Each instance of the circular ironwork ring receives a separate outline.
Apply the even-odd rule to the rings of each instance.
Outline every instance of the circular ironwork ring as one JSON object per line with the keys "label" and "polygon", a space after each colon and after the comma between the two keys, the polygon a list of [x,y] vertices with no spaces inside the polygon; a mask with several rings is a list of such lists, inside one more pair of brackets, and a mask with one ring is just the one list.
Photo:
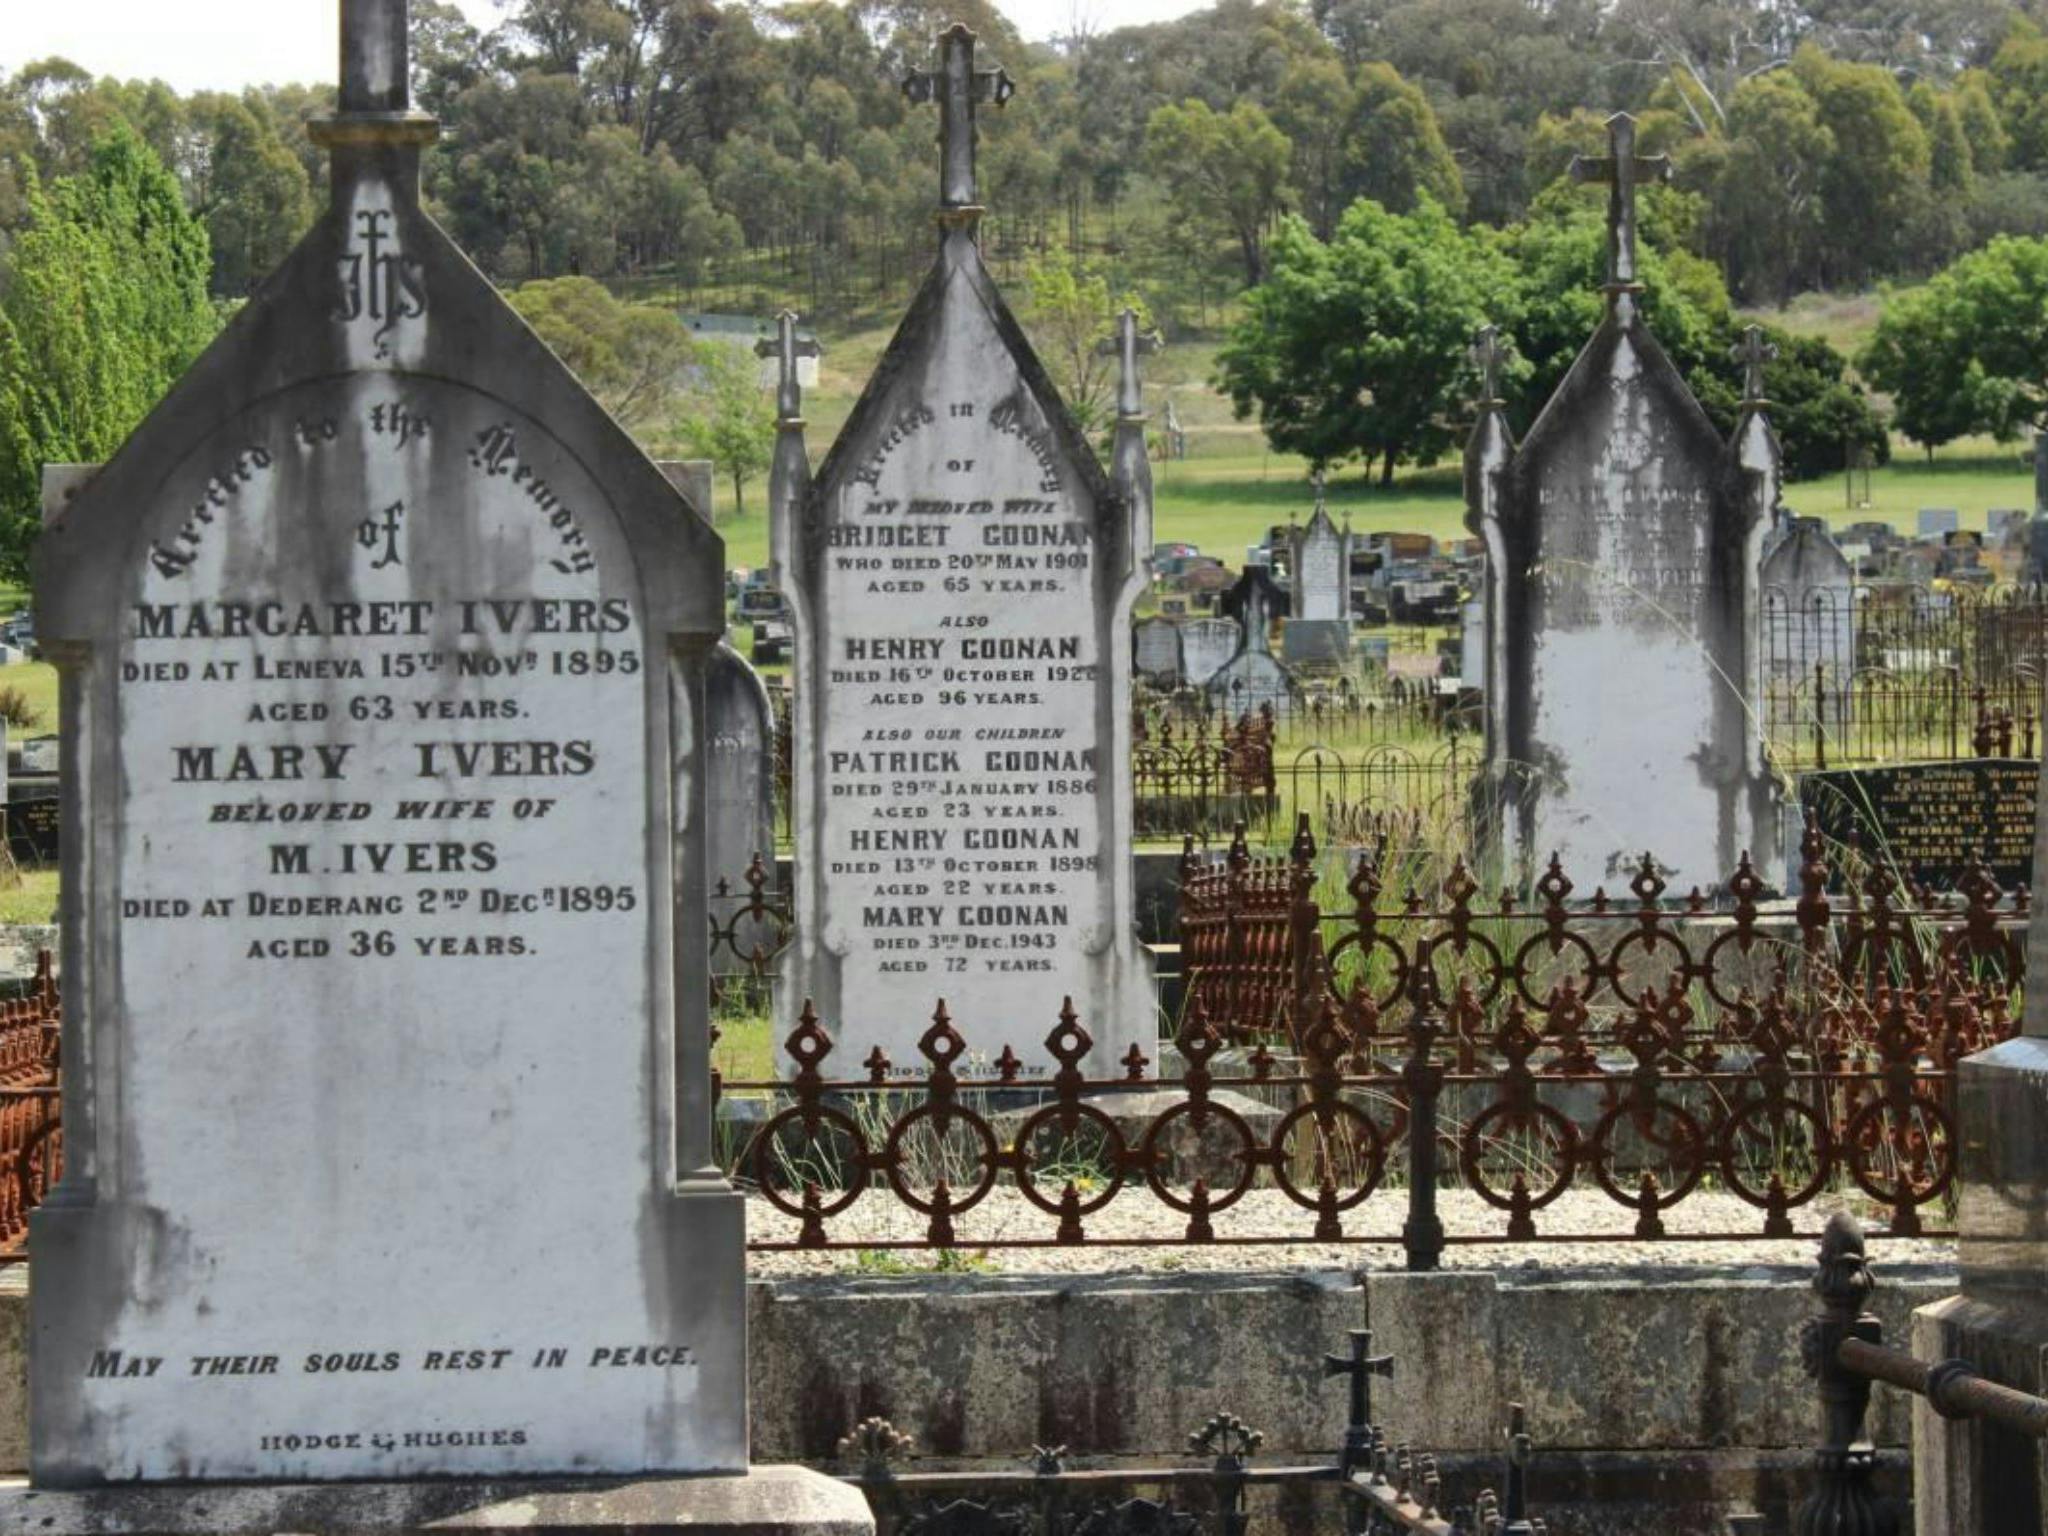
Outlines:
{"label": "circular ironwork ring", "polygon": [[[1650,1116],[1668,1115],[1681,1130],[1676,1140],[1691,1143],[1681,1177],[1658,1189],[1652,1208],[1662,1211],[1676,1204],[1698,1184],[1709,1163],[1708,1141],[1697,1120],[1689,1112],[1660,1098],[1653,1102]],[[1636,1118],[1636,1108],[1624,1101],[1603,1115],[1589,1140],[1589,1163],[1596,1183],[1620,1204],[1635,1209],[1642,1208],[1641,1190],[1624,1190],[1615,1180],[1610,1165],[1611,1158],[1610,1135],[1624,1118]],[[1673,1156],[1679,1155],[1674,1144]]]}
{"label": "circular ironwork ring", "polygon": [[1880,1097],[1870,1100],[1851,1117],[1842,1135],[1848,1169],[1855,1183],[1874,1199],[1887,1204],[1925,1205],[1943,1196],[1953,1181],[1955,1168],[1954,1129],[1946,1109],[1934,1100],[1915,1093],[1909,1097],[1909,1109],[1926,1118],[1930,1131],[1927,1141],[1930,1157],[1937,1156],[1934,1132],[1938,1131],[1944,1152],[1938,1154],[1939,1176],[1922,1191],[1905,1191],[1903,1179],[1888,1185],[1870,1163],[1866,1140],[1877,1128],[1880,1116],[1897,1108],[1890,1099]]}
{"label": "circular ironwork ring", "polygon": [[1235,1183],[1221,1192],[1211,1190],[1206,1210],[1213,1213],[1236,1203],[1252,1185],[1256,1166],[1252,1159],[1258,1150],[1258,1141],[1245,1120],[1236,1112],[1206,1100],[1199,1105],[1191,1102],[1172,1106],[1152,1122],[1140,1146],[1147,1184],[1156,1196],[1173,1209],[1189,1215],[1195,1210],[1193,1202],[1172,1191],[1164,1184],[1160,1143],[1166,1128],[1181,1118],[1195,1115],[1199,1109],[1205,1118],[1212,1117],[1226,1123],[1240,1140],[1239,1175]]}
{"label": "circular ironwork ring", "polygon": [[1125,1144],[1120,1130],[1105,1112],[1086,1104],[1064,1105],[1055,1103],[1047,1105],[1027,1118],[1019,1127],[1014,1141],[1018,1189],[1028,1201],[1052,1215],[1065,1214],[1060,1199],[1045,1197],[1036,1186],[1028,1148],[1042,1122],[1056,1122],[1070,1115],[1099,1124],[1108,1140],[1107,1155],[1109,1178],[1103,1191],[1096,1197],[1081,1202],[1075,1209],[1080,1216],[1090,1215],[1107,1205],[1123,1187],[1126,1180],[1123,1168]]}
{"label": "circular ironwork ring", "polygon": [[1558,935],[1559,941],[1553,950],[1549,932],[1534,934],[1517,949],[1513,962],[1512,975],[1517,992],[1527,1006],[1540,1012],[1549,1008],[1549,997],[1538,997],[1531,984],[1528,958],[1540,948],[1554,957],[1568,950],[1575,950],[1584,961],[1578,997],[1581,1003],[1590,1003],[1597,995],[1601,979],[1600,963],[1597,952],[1584,936],[1575,931],[1568,930]]}
{"label": "circular ironwork ring", "polygon": [[966,1194],[948,1197],[947,1214],[959,1215],[980,1202],[995,1185],[999,1150],[993,1131],[981,1116],[958,1107],[924,1104],[905,1115],[893,1125],[883,1151],[885,1177],[900,1200],[921,1213],[932,1216],[938,1209],[937,1202],[919,1197],[904,1181],[902,1145],[911,1128],[927,1120],[941,1121],[939,1134],[945,1135],[945,1122],[957,1121],[965,1124],[980,1143],[979,1178]]}
{"label": "circular ironwork ring", "polygon": [[1351,1209],[1366,1200],[1378,1185],[1385,1171],[1387,1150],[1378,1128],[1363,1110],[1343,1099],[1327,1105],[1302,1104],[1288,1113],[1275,1127],[1270,1141],[1276,1183],[1296,1203],[1308,1209],[1322,1209],[1320,1197],[1302,1191],[1292,1179],[1285,1153],[1286,1141],[1299,1121],[1320,1115],[1348,1119],[1362,1130],[1370,1150],[1370,1166],[1365,1176],[1351,1192],[1340,1197],[1334,1208],[1339,1211]]}
{"label": "circular ironwork ring", "polygon": [[1460,1166],[1473,1193],[1496,1209],[1513,1210],[1517,1204],[1513,1197],[1496,1192],[1482,1172],[1481,1155],[1487,1130],[1500,1120],[1544,1123],[1555,1127],[1560,1141],[1559,1167],[1549,1183],[1527,1194],[1527,1207],[1533,1211],[1550,1205],[1570,1188],[1581,1159],[1577,1128],[1569,1118],[1553,1106],[1539,1102],[1522,1112],[1503,1102],[1491,1105],[1470,1122],[1459,1144]]}
{"label": "circular ironwork ring", "polygon": [[1630,1005],[1658,1002],[1663,994],[1662,989],[1653,987],[1639,994],[1630,992],[1625,985],[1624,958],[1633,947],[1640,950],[1646,960],[1652,960],[1659,949],[1667,946],[1678,953],[1677,972],[1690,980],[1693,967],[1692,955],[1686,945],[1672,933],[1660,929],[1649,932],[1638,930],[1623,936],[1608,952],[1606,966],[1609,982],[1617,998]]}
{"label": "circular ironwork ring", "polygon": [[1751,1188],[1737,1168],[1736,1143],[1739,1132],[1746,1126],[1763,1118],[1767,1112],[1804,1122],[1814,1131],[1814,1171],[1804,1183],[1785,1192],[1784,1201],[1788,1207],[1804,1205],[1821,1192],[1833,1170],[1837,1153],[1825,1119],[1809,1105],[1797,1099],[1785,1098],[1773,1104],[1769,1099],[1756,1098],[1732,1111],[1722,1128],[1718,1156],[1722,1175],[1733,1194],[1759,1208],[1768,1208],[1772,1202],[1768,1189]]}
{"label": "circular ironwork ring", "polygon": [[1346,953],[1356,952],[1361,970],[1369,967],[1374,953],[1383,951],[1391,960],[1391,976],[1385,988],[1367,993],[1373,1004],[1381,1010],[1389,1009],[1406,994],[1412,965],[1401,945],[1386,933],[1374,931],[1368,942],[1354,929],[1343,934],[1325,957],[1333,975]]}
{"label": "circular ironwork ring", "polygon": [[[821,1106],[808,1111],[794,1106],[773,1117],[756,1132],[746,1160],[753,1165],[756,1185],[763,1197],[786,1214],[801,1219],[807,1214],[800,1197],[792,1202],[776,1186],[769,1163],[777,1134],[789,1121],[801,1124],[808,1120],[831,1123],[843,1131],[853,1146],[845,1191],[835,1200],[823,1201],[823,1190],[817,1214],[826,1218],[844,1211],[866,1190],[868,1179],[865,1141],[856,1123],[843,1112]],[[806,1125],[806,1140],[816,1140]]]}
{"label": "circular ironwork ring", "polygon": [[1422,951],[1430,968],[1437,995],[1447,1002],[1455,995],[1455,987],[1445,989],[1436,977],[1436,956],[1447,949],[1461,960],[1474,948],[1483,952],[1485,988],[1474,993],[1479,1006],[1486,1009],[1494,1003],[1506,982],[1506,964],[1497,945],[1483,933],[1468,932],[1461,942],[1448,933],[1430,937],[1423,942]]}
{"label": "circular ironwork ring", "polygon": [[[1707,994],[1719,1007],[1733,1010],[1739,1003],[1742,989],[1738,987],[1734,996],[1724,992],[1720,984],[1718,971],[1719,957],[1724,947],[1737,942],[1743,935],[1733,930],[1717,936],[1704,950],[1700,963],[1702,984]],[[1752,952],[1775,942],[1753,932],[1749,936],[1752,941]]]}

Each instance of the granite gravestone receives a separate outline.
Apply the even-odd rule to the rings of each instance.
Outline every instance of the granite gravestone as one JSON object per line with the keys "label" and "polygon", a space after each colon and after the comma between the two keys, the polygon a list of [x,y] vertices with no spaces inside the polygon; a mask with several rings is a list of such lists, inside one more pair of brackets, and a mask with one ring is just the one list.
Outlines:
{"label": "granite gravestone", "polygon": [[1342,662],[1349,654],[1351,631],[1349,580],[1352,541],[1348,532],[1340,532],[1330,518],[1325,502],[1322,475],[1317,473],[1315,506],[1310,521],[1293,536],[1290,557],[1292,595],[1291,612],[1283,631],[1283,657],[1289,664]]}
{"label": "granite gravestone", "polygon": [[[1959,1063],[1953,1128],[1945,1139],[1957,1158],[1960,1294],[1919,1310],[1913,1318],[1911,1349],[1922,1361],[1968,1360],[1990,1380],[2035,1396],[2048,1396],[2048,904],[2048,799],[2037,800],[2032,898],[2021,1034]],[[1947,1419],[1922,1402],[1914,1407],[1914,1516],[1919,1536],[1995,1536],[2041,1529],[2048,1514],[2048,1442],[1980,1418]]]}
{"label": "granite gravestone", "polygon": [[705,991],[702,675],[721,626],[722,545],[421,210],[417,166],[433,121],[408,110],[405,0],[345,0],[340,115],[314,127],[332,154],[332,205],[310,234],[123,448],[46,530],[37,557],[37,611],[64,693],[65,1172],[32,1223],[31,1460],[39,1484],[442,1478],[744,1470],[747,1456],[741,1203],[712,1165]]}
{"label": "granite gravestone", "polygon": [[1133,932],[1130,610],[1144,588],[1151,540],[1150,478],[1135,368],[1140,342],[1134,316],[1124,316],[1114,482],[1105,473],[982,264],[974,172],[975,108],[1008,97],[1008,76],[974,67],[974,34],[956,26],[939,38],[939,70],[908,81],[910,94],[941,103],[940,254],[842,433],[807,489],[794,381],[785,368],[782,436],[771,489],[777,581],[792,603],[798,640],[795,695],[796,931],[777,999],[788,1015],[811,999],[853,1063],[878,1046],[902,1071],[924,1066],[916,1046],[941,998],[971,1049],[989,1054],[1041,1040],[1069,995],[1094,1039],[1093,1071],[1156,1037],[1149,968]]}
{"label": "granite gravestone", "polygon": [[1193,619],[1181,627],[1185,682],[1196,687],[1204,686],[1224,664],[1236,654],[1242,642],[1242,629],[1234,619],[1226,618]]}
{"label": "granite gravestone", "polygon": [[1648,849],[1677,889],[1718,887],[1747,849],[1769,882],[1780,869],[1773,795],[1756,726],[1758,569],[1762,542],[1777,498],[1778,454],[1760,396],[1765,349],[1757,332],[1748,336],[1746,398],[1731,442],[1724,442],[1642,319],[1635,267],[1635,186],[1639,178],[1668,173],[1667,161],[1636,156],[1631,118],[1610,119],[1611,158],[1574,164],[1579,178],[1609,180],[1609,273],[1604,320],[1518,448],[1498,397],[1499,339],[1483,333],[1479,350],[1487,400],[1466,455],[1467,525],[1486,542],[1486,761],[1478,792],[1483,835],[1503,835],[1511,864],[1536,869],[1554,851],[1581,890],[1624,882]]}
{"label": "granite gravestone", "polygon": [[1271,626],[1277,616],[1286,613],[1288,598],[1264,566],[1247,566],[1239,580],[1224,597],[1224,605],[1241,628],[1237,651],[1203,685],[1213,703],[1236,716],[1269,707],[1282,718],[1291,711],[1296,681],[1290,669],[1271,654]]}
{"label": "granite gravestone", "polygon": [[[1866,860],[1884,865],[1910,882],[1944,892],[1957,889],[1965,875],[1982,861],[2001,888],[2032,885],[2034,812],[2039,786],[2039,763],[2028,759],[1974,758],[1962,760],[1808,772],[1799,776],[1800,812],[1811,813],[1830,842],[1853,843]],[[1848,876],[1842,860],[1830,866],[1838,883]]]}
{"label": "granite gravestone", "polygon": [[1133,643],[1134,666],[1137,675],[1160,687],[1171,688],[1179,686],[1185,677],[1182,626],[1171,619],[1155,616],[1134,626]]}
{"label": "granite gravestone", "polygon": [[1922,508],[1918,510],[1916,532],[1920,538],[1939,538],[1959,530],[1959,510],[1954,508]]}

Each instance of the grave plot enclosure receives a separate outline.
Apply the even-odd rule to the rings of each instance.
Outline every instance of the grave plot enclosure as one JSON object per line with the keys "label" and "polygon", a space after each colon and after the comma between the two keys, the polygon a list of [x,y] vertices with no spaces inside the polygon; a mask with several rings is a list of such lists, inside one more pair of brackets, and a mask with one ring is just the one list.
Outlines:
{"label": "grave plot enclosure", "polygon": [[721,626],[721,543],[421,212],[417,157],[432,122],[406,112],[403,0],[349,4],[341,115],[320,129],[333,154],[334,204],[305,241],[118,455],[46,530],[38,571],[38,618],[65,680],[66,1177],[33,1221],[33,1463],[40,1484],[736,1470],[746,1466],[739,1204],[710,1163],[705,1044],[702,673]]}

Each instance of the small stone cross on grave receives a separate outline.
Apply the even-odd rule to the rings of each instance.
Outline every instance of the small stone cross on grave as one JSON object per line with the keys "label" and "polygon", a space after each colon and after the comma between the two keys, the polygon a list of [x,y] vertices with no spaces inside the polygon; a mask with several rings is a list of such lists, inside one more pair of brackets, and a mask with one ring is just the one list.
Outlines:
{"label": "small stone cross on grave", "polygon": [[1348,1356],[1325,1354],[1322,1371],[1326,1378],[1342,1375],[1348,1378],[1349,1394],[1348,1422],[1342,1460],[1343,1471],[1347,1474],[1364,1461],[1371,1448],[1373,1427],[1371,1413],[1371,1377],[1376,1375],[1391,1379],[1394,1363],[1392,1355],[1374,1356],[1370,1354],[1372,1335],[1368,1329],[1347,1330],[1351,1348]]}
{"label": "small stone cross on grave", "polygon": [[1001,67],[977,70],[974,64],[976,33],[959,23],[940,35],[940,69],[912,73],[903,83],[904,94],[919,104],[938,98],[941,110],[941,207],[946,212],[958,211],[978,216],[980,211],[975,172],[976,104],[988,100],[1000,108],[1015,92],[1015,83]]}
{"label": "small stone cross on grave", "polygon": [[1611,151],[1607,157],[1575,156],[1570,168],[1574,182],[1606,182],[1610,187],[1608,222],[1609,256],[1609,291],[1633,291],[1637,286],[1636,253],[1636,186],[1641,177],[1660,182],[1669,180],[1673,170],[1668,156],[1638,156],[1635,152],[1636,119],[1624,112],[1613,115],[1606,123]]}
{"label": "small stone cross on grave", "polygon": [[1137,311],[1127,307],[1119,315],[1115,334],[1104,339],[1096,349],[1098,356],[1116,356],[1119,364],[1118,415],[1123,420],[1140,420],[1144,418],[1139,360],[1141,355],[1155,353],[1163,349],[1163,339],[1156,333],[1140,332]]}
{"label": "small stone cross on grave", "polygon": [[798,338],[796,330],[797,314],[785,309],[778,317],[777,334],[757,341],[755,354],[765,360],[771,358],[779,359],[777,406],[778,418],[785,423],[801,419],[800,358],[822,356],[822,350],[815,338]]}
{"label": "small stone cross on grave", "polygon": [[1477,332],[1470,354],[1473,364],[1480,371],[1482,408],[1493,409],[1505,404],[1501,392],[1501,375],[1509,354],[1498,326],[1486,325]]}
{"label": "small stone cross on grave", "polygon": [[1768,404],[1764,384],[1764,370],[1767,364],[1777,359],[1780,354],[1778,346],[1765,340],[1762,328],[1756,324],[1744,328],[1742,339],[1731,351],[1730,358],[1743,364],[1745,372],[1743,402],[1745,407],[1757,408]]}

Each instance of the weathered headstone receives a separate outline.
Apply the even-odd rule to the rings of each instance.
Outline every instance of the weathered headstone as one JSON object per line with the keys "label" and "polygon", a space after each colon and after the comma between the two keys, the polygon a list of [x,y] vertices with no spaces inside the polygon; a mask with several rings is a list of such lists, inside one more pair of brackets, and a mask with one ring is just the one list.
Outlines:
{"label": "weathered headstone", "polygon": [[1348,531],[1340,532],[1330,518],[1324,498],[1322,475],[1317,473],[1315,506],[1310,521],[1294,535],[1290,559],[1292,596],[1290,616],[1283,631],[1283,656],[1290,665],[1306,662],[1340,662],[1349,654],[1351,631],[1349,576],[1352,539]]}
{"label": "weathered headstone", "polygon": [[1668,174],[1668,161],[1637,157],[1631,118],[1610,119],[1611,157],[1575,162],[1575,175],[1611,183],[1605,319],[1518,448],[1498,396],[1499,340],[1488,332],[1478,348],[1487,399],[1466,457],[1467,524],[1487,542],[1486,770],[1479,786],[1485,831],[1503,831],[1512,863],[1536,867],[1554,851],[1582,891],[1623,882],[1647,849],[1679,892],[1719,885],[1747,849],[1770,881],[1779,869],[1773,794],[1754,717],[1760,547],[1778,495],[1778,452],[1764,413],[1760,376],[1769,352],[1754,329],[1748,337],[1746,398],[1731,442],[1725,443],[1641,318],[1635,266],[1635,184]]}
{"label": "weathered headstone", "polygon": [[1846,686],[1853,673],[1855,572],[1820,518],[1796,518],[1766,555],[1760,571],[1766,659],[1776,679],[1803,682],[1813,678],[1816,666],[1824,668],[1826,677]]}
{"label": "weathered headstone", "polygon": [[777,750],[775,713],[766,686],[751,664],[723,638],[709,656],[705,677],[707,875],[718,936],[710,961],[716,973],[746,974],[775,953],[781,936],[772,919],[748,917],[742,909],[753,891],[747,876],[757,857],[770,875],[776,867],[775,759]]}
{"label": "weathered headstone", "polygon": [[1279,717],[1291,712],[1296,683],[1291,670],[1270,653],[1271,626],[1276,616],[1286,611],[1288,600],[1264,566],[1247,566],[1236,585],[1225,595],[1224,605],[1241,627],[1237,652],[1211,675],[1204,686],[1212,701],[1236,716],[1269,706]]}
{"label": "weathered headstone", "polygon": [[1205,685],[1223,665],[1236,654],[1242,641],[1242,629],[1235,619],[1228,618],[1194,619],[1182,626],[1184,670],[1187,683],[1199,687]]}
{"label": "weathered headstone", "polygon": [[1936,538],[1956,531],[1959,527],[1960,514],[1957,508],[1920,508],[1917,514],[1916,533],[1923,538]]}
{"label": "weathered headstone", "polygon": [[807,488],[795,387],[785,370],[782,436],[771,493],[778,586],[791,598],[798,638],[795,700],[796,928],[777,1002],[791,1013],[811,998],[853,1063],[878,1046],[903,1071],[925,1064],[916,1047],[940,998],[974,1052],[1041,1039],[1069,995],[1094,1038],[1094,1068],[1155,1037],[1149,970],[1134,933],[1130,776],[1131,608],[1146,585],[1151,536],[1150,475],[1136,373],[1139,339],[1134,316],[1124,316],[1114,482],[1106,474],[987,273],[979,250],[974,148],[976,106],[1008,97],[1008,76],[974,67],[974,34],[956,26],[939,38],[940,68],[907,83],[912,96],[941,103],[942,168],[939,257],[813,485]]}
{"label": "weathered headstone", "polygon": [[1139,622],[1133,629],[1133,657],[1137,674],[1158,686],[1171,688],[1179,685],[1185,677],[1183,653],[1182,626],[1170,618],[1154,617]]}
{"label": "weathered headstone", "polygon": [[1486,615],[1484,597],[1473,597],[1461,605],[1460,662],[1462,683],[1465,688],[1483,689],[1485,685],[1486,631]]}
{"label": "weathered headstone", "polygon": [[[703,674],[721,626],[722,545],[420,209],[418,159],[434,123],[408,109],[405,0],[344,0],[340,114],[314,127],[333,157],[331,209],[118,454],[46,529],[37,560],[37,616],[64,687],[65,1171],[32,1224],[32,1467],[38,1483],[442,1479],[744,1470],[747,1456],[741,1202],[712,1165],[705,993]],[[408,1522],[408,1497],[334,1491],[347,1506],[301,1500],[275,1529]],[[57,1530],[79,1516],[59,1500],[38,1507]]]}

